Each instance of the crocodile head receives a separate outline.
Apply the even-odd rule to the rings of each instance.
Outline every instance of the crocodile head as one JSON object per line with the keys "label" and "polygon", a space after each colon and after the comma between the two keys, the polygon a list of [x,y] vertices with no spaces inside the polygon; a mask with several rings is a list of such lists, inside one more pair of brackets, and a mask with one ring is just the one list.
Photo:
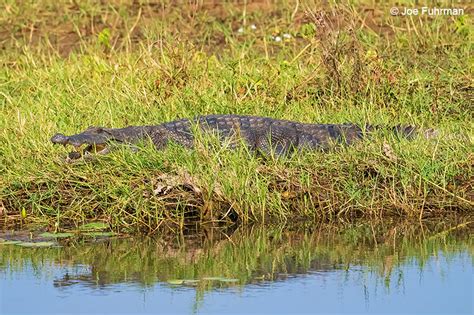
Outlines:
{"label": "crocodile head", "polygon": [[71,160],[78,159],[87,154],[93,153],[104,154],[109,153],[108,145],[112,142],[123,142],[126,140],[122,133],[117,131],[116,129],[111,129],[99,127],[90,127],[83,132],[69,136],[59,133],[55,134],[51,139],[53,144],[61,144],[65,146],[70,145],[74,147],[74,150],[69,153],[68,158]]}

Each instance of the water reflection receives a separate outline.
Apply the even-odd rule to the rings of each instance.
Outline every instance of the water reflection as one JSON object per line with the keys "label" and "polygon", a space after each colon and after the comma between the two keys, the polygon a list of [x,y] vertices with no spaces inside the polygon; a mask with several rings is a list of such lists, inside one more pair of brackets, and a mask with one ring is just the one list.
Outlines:
{"label": "water reflection", "polygon": [[[94,242],[86,240],[67,241],[61,248],[24,248],[13,245],[0,245],[1,313],[27,312],[34,313],[39,309],[25,304],[14,304],[15,299],[26,296],[34,300],[38,290],[44,290],[46,304],[38,300],[41,310],[51,313],[59,310],[54,306],[66,300],[81,307],[67,312],[155,312],[158,308],[164,313],[220,311],[232,304],[233,312],[307,312],[400,311],[417,309],[423,311],[443,311],[442,306],[451,311],[471,312],[473,250],[470,224],[433,222],[429,224],[356,224],[343,226],[321,225],[301,230],[257,227],[232,231],[217,229],[204,230],[197,234],[186,235],[166,234],[150,238],[107,239]],[[103,298],[96,300],[85,309],[84,302],[97,295]]]}

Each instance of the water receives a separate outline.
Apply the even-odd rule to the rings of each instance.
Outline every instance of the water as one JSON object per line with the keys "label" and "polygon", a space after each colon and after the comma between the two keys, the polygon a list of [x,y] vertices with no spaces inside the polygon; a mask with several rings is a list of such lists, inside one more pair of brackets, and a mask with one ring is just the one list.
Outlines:
{"label": "water", "polygon": [[229,232],[212,231],[190,236],[159,236],[154,238],[86,240],[66,241],[58,248],[28,248],[15,245],[0,245],[0,314],[28,313],[32,314],[49,313],[101,313],[220,314],[369,313],[418,313],[473,314],[473,250],[471,233],[465,230],[447,234],[449,227],[436,225],[433,231],[423,226],[372,226],[362,224],[343,228],[322,226],[310,231],[288,231],[284,229],[259,228]]}

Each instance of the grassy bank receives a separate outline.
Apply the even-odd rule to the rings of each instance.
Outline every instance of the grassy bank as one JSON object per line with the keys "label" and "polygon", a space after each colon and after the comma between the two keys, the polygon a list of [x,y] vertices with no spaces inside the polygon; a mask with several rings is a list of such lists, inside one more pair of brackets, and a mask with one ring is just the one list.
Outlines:
{"label": "grassy bank", "polygon": [[[191,222],[263,222],[395,216],[422,218],[456,212],[470,213],[473,206],[472,103],[472,28],[471,7],[465,6],[463,16],[389,16],[390,4],[382,5],[366,1],[345,5],[323,6],[316,2],[296,3],[292,2],[178,6],[148,3],[137,4],[119,2],[101,6],[92,2],[56,2],[45,0],[33,4],[8,2],[1,11],[1,31],[0,140],[0,208],[5,221],[37,222],[60,229],[98,220],[109,223],[114,230],[153,232],[161,226],[182,226]],[[351,147],[324,153],[317,152],[277,159],[255,156],[243,150],[230,151],[201,142],[194,151],[174,146],[160,153],[144,144],[138,153],[121,150],[92,162],[64,164],[65,149],[52,146],[48,139],[56,132],[75,133],[91,125],[114,127],[160,123],[178,118],[212,113],[227,113],[260,115],[306,122],[337,123],[409,124],[440,129],[440,137],[432,141],[421,139],[410,141],[380,135]]]}

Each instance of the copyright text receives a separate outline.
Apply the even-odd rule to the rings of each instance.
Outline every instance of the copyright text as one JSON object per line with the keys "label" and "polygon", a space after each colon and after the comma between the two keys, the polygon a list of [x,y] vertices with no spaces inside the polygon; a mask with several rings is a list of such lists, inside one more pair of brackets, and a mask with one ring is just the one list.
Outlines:
{"label": "copyright text", "polygon": [[404,7],[400,8],[396,7],[392,7],[390,10],[390,14],[393,16],[418,16],[422,15],[433,16],[455,16],[464,15],[464,8],[446,8],[430,7],[412,8]]}

